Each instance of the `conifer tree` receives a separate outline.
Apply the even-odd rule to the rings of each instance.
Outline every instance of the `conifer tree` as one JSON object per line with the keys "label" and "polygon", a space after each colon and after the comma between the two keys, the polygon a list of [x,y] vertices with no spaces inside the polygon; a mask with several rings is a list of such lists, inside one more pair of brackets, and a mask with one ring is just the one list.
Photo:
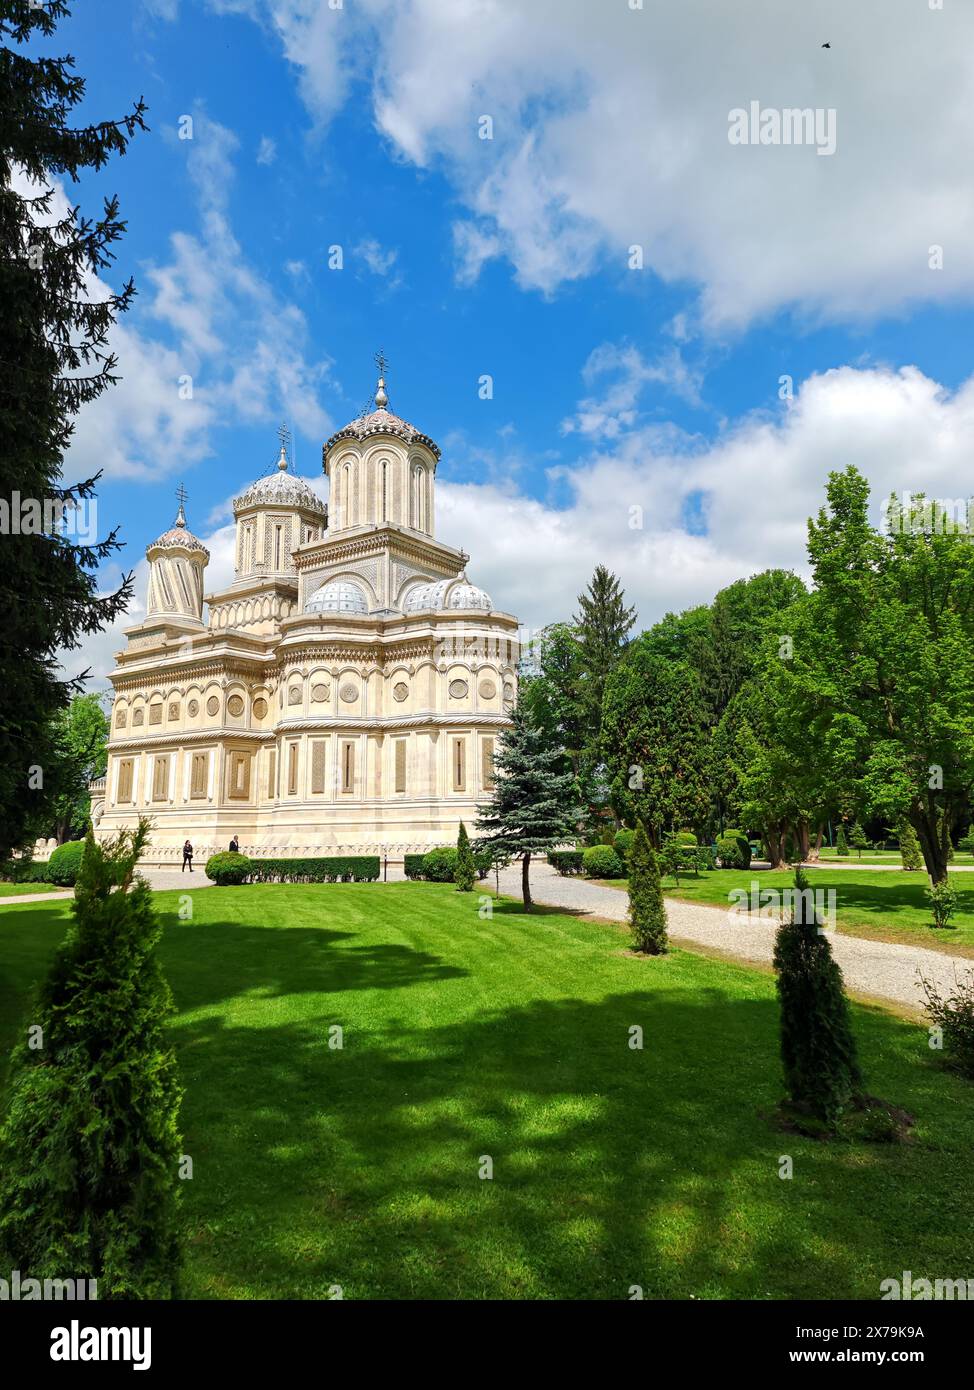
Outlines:
{"label": "conifer tree", "polygon": [[657,858],[643,825],[639,822],[629,851],[628,872],[629,883],[628,890],[629,901],[628,920],[635,950],[654,955],[663,954],[668,950],[667,919]]}
{"label": "conifer tree", "polygon": [[904,820],[898,828],[898,834],[902,867],[906,870],[918,870],[924,868],[924,860],[918,837],[910,821]]}
{"label": "conifer tree", "polygon": [[136,129],[145,129],[141,99],[123,119],[73,129],[69,116],[84,99],[85,81],[73,72],[73,59],[27,54],[26,45],[50,39],[70,8],[64,0],[5,0],[0,9],[0,507],[8,518],[0,554],[0,591],[7,595],[0,641],[0,856],[34,838],[47,809],[42,770],[53,766],[54,714],[65,707],[87,673],[66,680],[57,666],[57,652],[78,647],[82,636],[102,629],[124,611],[131,593],[131,575],[114,594],[100,595],[96,568],[118,548],[115,530],[100,541],[89,509],[98,475],[69,485],[61,472],[78,410],[118,380],[108,335],[119,313],[127,309],[135,292],[131,280],[116,294],[95,280],[114,260],[113,245],[125,230],[116,198],[109,198],[99,218],[84,217],[77,206],[65,209],[54,180],[76,182],[85,170],[100,170],[113,154],[123,153]]}
{"label": "conifer tree", "polygon": [[147,883],[134,875],[150,826],[142,819],[136,832],[123,832],[116,841],[100,846],[89,833],[73,904],[74,919],[27,1021],[30,1033],[14,1049],[6,1113],[0,1126],[0,1269],[19,1269],[23,1277],[96,1279],[99,1299],[169,1298],[176,1294],[180,1262],[177,1201],[181,1144],[177,1126],[180,1097],[174,1054],[163,1030],[174,1005],[156,954],[161,931]]}
{"label": "conifer tree", "polygon": [[575,778],[564,769],[564,752],[553,733],[534,724],[527,701],[520,694],[511,715],[511,725],[499,740],[494,758],[495,782],[489,801],[478,806],[478,841],[491,855],[522,860],[522,895],[525,911],[532,911],[529,875],[531,857],[574,838],[583,809],[578,803]]}
{"label": "conifer tree", "polygon": [[849,857],[850,853],[846,831],[844,825],[840,824],[837,831],[836,838],[836,852],[839,857]]}
{"label": "conifer tree", "polygon": [[856,821],[851,828],[849,835],[849,843],[852,847],[857,849],[859,858],[861,861],[862,850],[869,847],[869,842],[860,823]]}
{"label": "conifer tree", "polygon": [[623,592],[616,577],[600,564],[596,569],[587,590],[578,597],[579,612],[573,619],[579,644],[580,692],[591,743],[597,743],[601,720],[601,711],[606,680],[625,648],[636,614],[636,608],[626,608]]}
{"label": "conifer tree", "polygon": [[476,869],[471,845],[464,823],[460,822],[457,844],[457,857],[454,875],[457,891],[462,892],[469,892],[473,889],[476,876]]}
{"label": "conifer tree", "polygon": [[835,963],[827,936],[819,928],[806,874],[800,867],[795,873],[795,902],[790,921],[782,924],[777,933],[773,958],[780,1004],[780,1048],[789,1101],[831,1128],[851,1101],[862,1092],[862,1082],[840,967]]}

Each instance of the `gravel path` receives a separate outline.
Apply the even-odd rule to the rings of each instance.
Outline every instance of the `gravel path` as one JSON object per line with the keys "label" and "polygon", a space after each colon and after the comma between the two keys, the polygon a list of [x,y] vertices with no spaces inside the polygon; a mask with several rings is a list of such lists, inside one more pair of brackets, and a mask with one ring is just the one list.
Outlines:
{"label": "gravel path", "polygon": [[[969,960],[916,946],[889,943],[834,933],[829,933],[833,954],[840,966],[849,992],[918,1009],[925,1000],[916,969],[942,990],[952,994],[957,980],[974,972]],[[731,923],[726,909],[666,898],[670,933],[677,943],[702,946],[737,960],[771,966],[776,924],[753,916],[741,916]],[[614,921],[625,921],[628,902],[626,892],[556,874],[546,863],[532,862],[531,875],[532,894],[537,902],[577,910]],[[502,871],[499,884],[503,894],[520,898],[520,866]]]}
{"label": "gravel path", "polygon": [[41,902],[47,902],[65,899],[73,899],[74,895],[73,888],[42,893],[19,894],[0,897],[0,907]]}

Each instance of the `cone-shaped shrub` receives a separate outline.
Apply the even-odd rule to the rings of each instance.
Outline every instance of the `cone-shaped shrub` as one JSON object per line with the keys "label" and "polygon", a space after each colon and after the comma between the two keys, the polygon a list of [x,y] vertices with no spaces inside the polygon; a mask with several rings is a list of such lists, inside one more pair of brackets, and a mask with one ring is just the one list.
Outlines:
{"label": "cone-shaped shrub", "polygon": [[836,840],[836,852],[838,856],[845,857],[849,856],[850,852],[845,826],[840,824],[837,831]]}
{"label": "cone-shaped shrub", "polygon": [[918,870],[924,867],[923,857],[916,831],[910,822],[905,820],[900,826],[898,833],[902,867],[907,870]]}
{"label": "cone-shaped shrub", "polygon": [[465,824],[461,822],[459,828],[454,878],[458,892],[469,892],[473,890],[476,874],[476,867],[473,854]]}
{"label": "cone-shaped shrub", "polygon": [[666,910],[661,887],[659,869],[656,856],[642,823],[638,823],[629,854],[629,901],[628,918],[635,950],[654,955],[666,953],[668,946]]}
{"label": "cone-shaped shrub", "polygon": [[177,1218],[178,1167],[181,1145],[176,1123],[181,1094],[164,1024],[174,1005],[156,955],[161,928],[153,909],[149,885],[133,875],[149,831],[144,820],[137,830],[101,847],[89,836],[77,883],[72,924],[25,1023],[26,1038],[15,1048],[0,1141],[0,1270],[18,1269],[23,1277],[96,1279],[99,1299],[170,1298],[176,1293],[180,1247]]}
{"label": "cone-shaped shrub", "polygon": [[780,1047],[788,1096],[794,1104],[831,1128],[850,1101],[861,1092],[862,1083],[840,967],[834,961],[827,936],[820,932],[805,873],[799,868],[795,874],[796,898],[790,922],[783,923],[777,933],[774,955],[780,1010]]}

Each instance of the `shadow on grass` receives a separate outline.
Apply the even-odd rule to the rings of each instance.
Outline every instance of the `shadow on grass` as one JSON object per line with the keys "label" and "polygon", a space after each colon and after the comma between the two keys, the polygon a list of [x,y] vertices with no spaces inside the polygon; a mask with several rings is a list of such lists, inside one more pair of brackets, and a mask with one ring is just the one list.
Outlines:
{"label": "shadow on grass", "polygon": [[[195,1295],[250,1290],[250,1296],[321,1297],[337,1281],[351,1298],[624,1298],[635,1283],[650,1297],[877,1297],[880,1278],[902,1269],[963,1264],[955,1198],[965,1182],[965,1145],[941,1141],[929,1151],[830,1146],[779,1133],[762,1117],[780,1098],[776,1003],[770,998],[740,997],[716,988],[672,988],[654,971],[644,987],[593,1000],[539,1000],[437,1025],[358,1014],[347,1000],[310,1018],[242,1025],[223,1016],[176,1021],[175,1033],[186,1086],[184,1140],[197,1165],[187,1204],[194,1225]],[[901,1094],[883,1076],[883,1093],[919,1112],[942,1099],[943,1080],[912,1062],[900,1068]],[[905,1050],[903,1026],[878,1014],[868,1019],[867,1076],[876,1066],[875,1050]],[[388,985],[387,962],[378,953],[354,967],[355,989]],[[326,1041],[331,1022],[344,1025],[345,1047],[333,1052]],[[779,1178],[779,1159],[785,1152],[796,1159],[794,1181]],[[628,1047],[632,1025],[643,1028],[643,1050]],[[486,1156],[493,1162],[493,1179],[478,1176]],[[923,1191],[922,1220],[908,1196]]]}

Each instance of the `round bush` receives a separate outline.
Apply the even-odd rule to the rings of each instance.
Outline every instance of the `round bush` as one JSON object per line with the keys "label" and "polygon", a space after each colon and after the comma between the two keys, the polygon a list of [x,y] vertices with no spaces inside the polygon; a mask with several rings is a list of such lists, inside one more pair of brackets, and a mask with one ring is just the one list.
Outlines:
{"label": "round bush", "polygon": [[65,843],[54,850],[48,862],[48,878],[50,882],[63,886],[74,886],[79,873],[86,843],[83,839]]}
{"label": "round bush", "polygon": [[628,864],[628,860],[635,834],[635,830],[624,829],[617,832],[614,838],[613,845],[616,854],[624,866]]}
{"label": "round bush", "polygon": [[219,886],[230,886],[242,884],[250,877],[253,871],[252,861],[245,855],[228,851],[218,853],[210,857],[205,866],[205,875]]}
{"label": "round bush", "polygon": [[583,864],[584,872],[588,877],[602,879],[611,879],[623,877],[625,873],[623,862],[612,848],[608,846],[593,846],[583,852]]}
{"label": "round bush", "polygon": [[717,839],[716,846],[716,854],[722,868],[741,869],[746,869],[750,867],[751,857],[751,849],[746,837],[726,834]]}
{"label": "round bush", "polygon": [[429,881],[438,882],[453,882],[456,867],[457,851],[455,847],[439,847],[431,850],[424,855],[422,863],[423,877]]}

